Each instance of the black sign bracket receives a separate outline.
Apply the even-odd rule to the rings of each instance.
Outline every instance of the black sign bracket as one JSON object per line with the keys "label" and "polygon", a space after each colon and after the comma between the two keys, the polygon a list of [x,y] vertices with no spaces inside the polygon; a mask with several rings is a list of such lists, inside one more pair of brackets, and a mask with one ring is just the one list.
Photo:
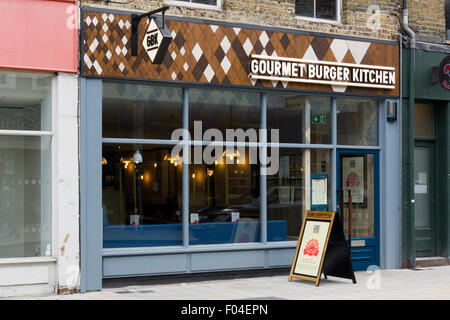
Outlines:
{"label": "black sign bracket", "polygon": [[138,29],[140,21],[142,18],[146,17],[150,18],[154,14],[162,12],[162,25],[164,28],[164,15],[165,11],[169,9],[169,6],[165,6],[143,14],[137,15],[138,14],[133,14],[131,15],[132,23],[131,46],[131,56],[137,56],[138,54]]}

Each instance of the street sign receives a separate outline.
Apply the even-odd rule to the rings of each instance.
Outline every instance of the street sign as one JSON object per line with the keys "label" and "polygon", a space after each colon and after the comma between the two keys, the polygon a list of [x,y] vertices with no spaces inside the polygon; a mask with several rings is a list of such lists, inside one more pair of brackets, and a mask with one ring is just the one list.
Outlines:
{"label": "street sign", "polygon": [[166,27],[159,28],[155,20],[156,19],[150,19],[150,23],[143,39],[142,44],[148,55],[153,64],[161,64],[167,51],[172,39],[170,33]]}

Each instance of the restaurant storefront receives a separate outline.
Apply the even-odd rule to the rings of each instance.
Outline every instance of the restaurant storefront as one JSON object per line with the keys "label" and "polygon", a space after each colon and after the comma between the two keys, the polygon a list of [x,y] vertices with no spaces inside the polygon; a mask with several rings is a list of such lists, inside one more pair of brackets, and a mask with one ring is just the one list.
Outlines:
{"label": "restaurant storefront", "polygon": [[[137,56],[132,55],[132,13],[84,7],[82,11],[81,68],[81,178],[81,290],[100,290],[104,278],[287,267],[291,265],[304,211],[309,209],[337,211],[342,203],[345,229],[348,233],[348,189],[353,193],[352,259],[355,270],[364,270],[373,265],[398,269],[400,262],[400,127],[396,113],[387,115],[387,105],[395,105],[399,96],[399,48],[397,42],[358,39],[332,35],[305,33],[285,29],[233,24],[166,16],[163,21],[172,40],[160,64],[153,64],[145,48],[145,36],[152,19],[140,19]],[[161,16],[156,14],[158,27],[162,26]],[[173,149],[182,146],[177,155]],[[243,132],[244,140],[237,138]]]}

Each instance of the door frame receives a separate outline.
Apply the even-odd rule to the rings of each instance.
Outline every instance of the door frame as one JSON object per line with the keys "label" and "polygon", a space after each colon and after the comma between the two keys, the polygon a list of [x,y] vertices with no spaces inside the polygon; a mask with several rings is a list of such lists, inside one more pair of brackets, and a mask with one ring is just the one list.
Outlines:
{"label": "door frame", "polygon": [[[415,138],[414,145],[414,151],[416,147],[429,148],[429,184],[428,189],[429,203],[428,207],[429,213],[429,227],[431,235],[431,243],[430,254],[425,256],[417,254],[417,244],[414,245],[415,249],[415,257],[429,257],[438,255],[438,248],[437,241],[438,243],[437,222],[438,218],[437,207],[438,196],[437,191],[437,176],[436,153],[436,143],[435,138]],[[414,240],[416,243],[416,234],[417,230],[414,225]],[[427,228],[419,228],[419,231],[427,230]],[[414,209],[417,210],[416,206]],[[414,165],[415,168],[415,162]]]}
{"label": "door frame", "polygon": [[[374,237],[366,238],[352,238],[352,240],[366,240],[366,246],[362,247],[351,247],[352,259],[352,263],[354,270],[366,270],[368,266],[373,265],[380,266],[380,188],[380,150],[364,149],[348,149],[340,148],[336,150],[336,193],[336,211],[339,212],[340,196],[339,198],[341,172],[340,163],[340,154],[356,155],[373,154],[374,156]],[[375,247],[374,258],[370,262],[364,261],[360,261],[360,258],[355,257],[354,254],[356,254],[370,246]]]}

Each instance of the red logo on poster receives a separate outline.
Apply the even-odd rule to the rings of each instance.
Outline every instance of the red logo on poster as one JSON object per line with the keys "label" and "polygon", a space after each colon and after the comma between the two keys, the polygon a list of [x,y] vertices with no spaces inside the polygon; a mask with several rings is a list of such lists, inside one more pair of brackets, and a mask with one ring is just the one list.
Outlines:
{"label": "red logo on poster", "polygon": [[360,185],[360,181],[359,176],[353,171],[349,173],[346,180],[346,186],[349,187],[356,187]]}
{"label": "red logo on poster", "polygon": [[312,239],[308,241],[304,250],[304,255],[315,256],[317,256],[319,252],[319,244],[317,240],[313,238]]}

